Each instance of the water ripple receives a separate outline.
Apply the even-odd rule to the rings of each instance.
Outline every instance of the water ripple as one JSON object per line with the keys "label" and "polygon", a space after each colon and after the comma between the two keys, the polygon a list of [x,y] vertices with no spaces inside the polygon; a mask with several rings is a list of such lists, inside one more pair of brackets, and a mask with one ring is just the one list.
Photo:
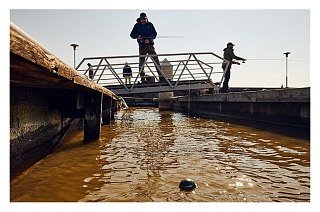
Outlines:
{"label": "water ripple", "polygon": [[[182,114],[169,111],[160,111],[155,108],[137,108],[118,112],[115,123],[102,126],[101,137],[100,141],[57,153],[43,161],[32,169],[24,176],[11,183],[11,200],[16,201],[27,201],[31,199],[35,201],[141,201],[218,201],[229,202],[302,201],[310,201],[310,149],[309,142],[226,122],[196,118],[189,118]],[[178,189],[179,182],[186,178],[192,178],[197,184],[197,188],[192,192],[183,192]]]}

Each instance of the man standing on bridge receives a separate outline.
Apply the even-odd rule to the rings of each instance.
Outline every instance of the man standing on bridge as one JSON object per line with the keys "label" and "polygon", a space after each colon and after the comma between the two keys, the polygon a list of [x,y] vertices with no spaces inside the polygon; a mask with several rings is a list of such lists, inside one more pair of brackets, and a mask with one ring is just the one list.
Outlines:
{"label": "man standing on bridge", "polygon": [[[145,13],[141,13],[139,18],[136,20],[137,22],[134,26],[130,34],[130,38],[137,39],[139,46],[139,55],[145,55],[149,54],[150,55],[157,54],[155,51],[154,44],[153,40],[157,37],[157,33],[152,23],[148,21],[147,17]],[[142,66],[145,61],[145,57],[140,57],[139,60],[139,72],[141,69],[141,74],[140,72],[142,82],[146,82],[145,72],[144,71]],[[161,72],[157,66],[155,65],[158,73],[160,82],[165,82],[165,80],[161,73]],[[153,57],[152,57],[158,66],[160,67],[160,63],[158,57],[159,56],[155,56]]]}
{"label": "man standing on bridge", "polygon": [[[233,48],[234,44],[230,42],[227,44],[227,48],[224,49],[223,52],[224,50],[223,58],[228,61],[229,61],[229,64],[226,71],[224,80],[223,85],[224,86],[220,89],[220,93],[227,93],[229,88],[228,84],[230,79],[231,69],[232,64],[235,64],[240,65],[240,63],[238,62],[233,61],[233,59],[240,60],[244,61],[243,62],[243,64],[246,60],[246,59],[236,56],[233,51],[234,51]],[[226,69],[227,63],[228,62],[223,62],[222,65],[223,72]]]}

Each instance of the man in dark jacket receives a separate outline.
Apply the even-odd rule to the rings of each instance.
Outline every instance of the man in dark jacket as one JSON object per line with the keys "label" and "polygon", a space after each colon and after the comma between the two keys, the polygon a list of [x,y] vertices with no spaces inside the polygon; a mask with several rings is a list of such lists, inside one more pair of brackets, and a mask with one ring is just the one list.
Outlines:
{"label": "man in dark jacket", "polygon": [[228,84],[230,79],[230,72],[232,64],[235,64],[240,65],[240,63],[238,62],[233,61],[233,59],[239,60],[246,61],[246,59],[236,56],[233,51],[234,51],[233,48],[234,44],[230,42],[227,44],[227,48],[224,49],[223,52],[224,50],[223,58],[228,61],[229,61],[229,64],[226,70],[227,62],[223,62],[222,67],[225,72],[225,68],[226,69],[225,76],[223,84],[223,86],[220,90],[221,93],[227,93],[229,88]]}
{"label": "man in dark jacket", "polygon": [[92,66],[91,63],[86,64],[88,65],[89,74],[89,78],[92,80],[94,76],[94,71]]}
{"label": "man in dark jacket", "polygon": [[[139,46],[139,55],[145,55],[150,54],[148,55],[156,54],[153,40],[157,37],[157,33],[152,23],[148,21],[147,17],[145,13],[141,13],[139,19],[138,17],[137,22],[134,26],[130,34],[130,38],[137,39]],[[140,70],[145,60],[145,57],[140,57],[139,60],[139,70]],[[142,67],[141,74],[140,73],[142,82],[146,82],[145,73]],[[157,71],[161,82],[165,81],[158,67],[156,66]],[[158,58],[159,57],[155,56],[153,58],[157,65],[160,67],[160,63]]]}
{"label": "man in dark jacket", "polygon": [[129,84],[127,83],[131,84],[132,70],[128,63],[126,62],[124,67],[123,68],[123,76],[125,80],[125,84]]}

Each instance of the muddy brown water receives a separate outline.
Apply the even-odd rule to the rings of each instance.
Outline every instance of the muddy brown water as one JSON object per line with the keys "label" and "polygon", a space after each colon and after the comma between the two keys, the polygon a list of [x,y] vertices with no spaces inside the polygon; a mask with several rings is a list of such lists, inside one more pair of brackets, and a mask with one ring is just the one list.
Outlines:
{"label": "muddy brown water", "polygon": [[[10,182],[10,201],[100,201],[115,202],[124,201],[139,202],[162,201],[231,202],[310,202],[310,142],[306,139],[296,138],[231,123],[193,117],[189,118],[183,114],[170,111],[160,111],[156,108],[132,108],[117,113],[114,122],[109,125],[102,126],[100,139],[86,144],[82,143],[83,135],[82,130],[74,130],[66,136],[57,150],[34,165]],[[190,178],[196,182],[197,188],[191,192],[179,191],[179,182],[186,178]]]}

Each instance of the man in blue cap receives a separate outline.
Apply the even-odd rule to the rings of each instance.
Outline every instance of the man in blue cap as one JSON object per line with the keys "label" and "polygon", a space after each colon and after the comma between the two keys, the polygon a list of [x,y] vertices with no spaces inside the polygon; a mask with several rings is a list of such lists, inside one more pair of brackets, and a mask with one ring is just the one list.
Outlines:
{"label": "man in blue cap", "polygon": [[[227,61],[229,61],[229,65],[227,68],[224,79],[223,86],[220,90],[220,93],[227,93],[229,89],[228,83],[229,83],[231,71],[230,72],[232,64],[235,64],[240,65],[240,63],[238,62],[233,61],[233,59],[240,60],[244,61],[245,63],[246,59],[236,56],[233,51],[233,46],[236,46],[232,43],[230,41],[227,45],[227,46],[228,47],[223,50],[224,51],[223,58]],[[223,62],[222,65],[222,69],[225,71],[227,64],[227,62]]]}
{"label": "man in blue cap", "polygon": [[[152,23],[148,21],[148,19],[145,13],[141,13],[139,18],[136,20],[137,22],[134,26],[130,34],[130,38],[137,39],[139,46],[139,55],[145,55],[149,54],[150,55],[157,54],[154,47],[154,42],[152,41],[156,38],[157,34],[157,33]],[[158,73],[160,82],[165,82],[165,80],[160,71],[158,67],[156,65],[156,69]],[[140,57],[139,60],[139,70],[140,70],[145,60],[145,57]],[[146,82],[145,73],[142,67],[141,74],[140,73],[142,82]],[[152,57],[158,66],[160,67],[160,63],[158,57],[159,56],[155,56],[153,57]]]}

